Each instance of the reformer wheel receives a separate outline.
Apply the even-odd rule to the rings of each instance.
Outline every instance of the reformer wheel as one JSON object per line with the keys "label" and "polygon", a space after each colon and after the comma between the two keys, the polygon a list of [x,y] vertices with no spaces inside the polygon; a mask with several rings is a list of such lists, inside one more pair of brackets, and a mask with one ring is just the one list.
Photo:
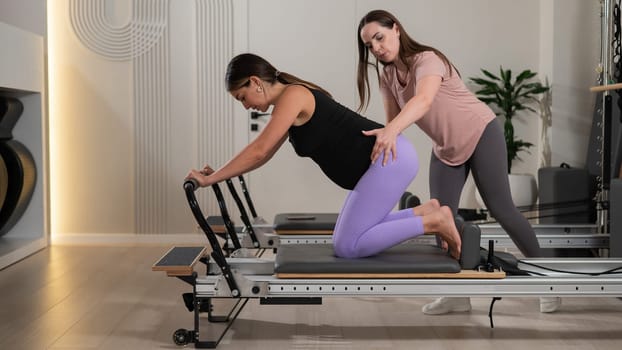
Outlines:
{"label": "reformer wheel", "polygon": [[173,335],[173,340],[176,345],[180,346],[184,346],[188,344],[190,342],[191,338],[190,331],[189,333],[186,329],[180,328],[175,331]]}

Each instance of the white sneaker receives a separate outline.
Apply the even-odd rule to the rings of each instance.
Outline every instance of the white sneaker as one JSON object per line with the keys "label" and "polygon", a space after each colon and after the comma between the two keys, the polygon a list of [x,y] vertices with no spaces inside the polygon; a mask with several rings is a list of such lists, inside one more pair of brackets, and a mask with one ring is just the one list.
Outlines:
{"label": "white sneaker", "polygon": [[551,313],[557,311],[560,307],[562,302],[560,297],[541,297],[540,300],[540,312],[543,313]]}
{"label": "white sneaker", "polygon": [[431,315],[438,315],[445,314],[453,312],[467,312],[471,310],[471,305],[469,297],[441,297],[436,300],[423,306],[422,311],[424,314]]}

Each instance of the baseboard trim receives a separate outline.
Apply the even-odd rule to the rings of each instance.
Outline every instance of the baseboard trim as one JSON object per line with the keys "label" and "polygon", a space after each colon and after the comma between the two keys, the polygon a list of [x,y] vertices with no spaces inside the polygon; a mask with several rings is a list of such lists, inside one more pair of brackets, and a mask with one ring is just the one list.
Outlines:
{"label": "baseboard trim", "polygon": [[52,235],[51,242],[52,245],[150,245],[173,244],[192,244],[207,245],[208,241],[204,235],[196,233],[164,234],[128,234],[124,233],[118,234],[111,233],[107,234],[93,233],[89,234],[60,234]]}
{"label": "baseboard trim", "polygon": [[[47,238],[43,237],[38,239],[33,240],[23,239],[12,239],[10,244],[14,245],[18,248],[16,248],[10,252],[0,256],[0,270],[6,267],[18,262],[23,259],[43,249],[47,246]],[[5,237],[4,240],[10,240]]]}

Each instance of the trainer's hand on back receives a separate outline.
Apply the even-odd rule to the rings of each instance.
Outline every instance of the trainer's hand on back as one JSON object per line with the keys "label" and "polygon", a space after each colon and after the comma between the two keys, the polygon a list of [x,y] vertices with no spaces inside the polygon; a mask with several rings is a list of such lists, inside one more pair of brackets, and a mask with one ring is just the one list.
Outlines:
{"label": "trainer's hand on back", "polygon": [[397,160],[396,147],[396,140],[399,133],[394,132],[389,128],[385,127],[385,128],[376,129],[367,131],[363,131],[363,135],[376,137],[376,141],[372,151],[371,158],[372,163],[375,163],[380,156],[384,154],[382,166],[385,166],[390,158],[391,156],[393,161]]}

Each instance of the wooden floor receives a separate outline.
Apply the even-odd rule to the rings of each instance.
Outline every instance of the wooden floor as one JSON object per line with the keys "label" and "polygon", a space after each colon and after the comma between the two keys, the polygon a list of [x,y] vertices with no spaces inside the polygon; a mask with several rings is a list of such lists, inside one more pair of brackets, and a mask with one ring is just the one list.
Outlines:
{"label": "wooden floor", "polygon": [[[564,298],[562,309],[554,314],[541,314],[538,310],[538,300],[534,298],[506,298],[495,304],[495,329],[490,329],[487,314],[490,299],[474,298],[472,313],[438,316],[425,316],[419,310],[431,298],[324,298],[324,305],[306,306],[264,306],[251,299],[217,349],[461,349],[504,349],[620,349],[622,342],[622,301],[616,298]],[[186,284],[163,273],[151,272],[151,265],[170,247],[166,246],[134,247],[76,247],[59,246],[46,249],[0,272],[0,349],[176,349],[171,337],[174,330],[181,328],[192,328],[192,314],[185,310],[180,294],[189,290]]]}

